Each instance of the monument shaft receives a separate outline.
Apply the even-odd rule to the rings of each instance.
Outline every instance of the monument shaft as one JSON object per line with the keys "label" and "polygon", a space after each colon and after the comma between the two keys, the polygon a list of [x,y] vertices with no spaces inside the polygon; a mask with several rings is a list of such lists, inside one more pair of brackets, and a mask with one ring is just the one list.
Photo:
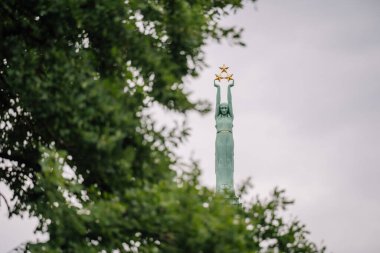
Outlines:
{"label": "monument shaft", "polygon": [[216,189],[218,192],[227,190],[234,193],[234,182],[233,178],[234,172],[234,148],[233,131],[232,133],[234,115],[233,114],[231,89],[234,85],[234,81],[232,79],[232,83],[228,84],[227,99],[227,103],[220,103],[221,97],[220,85],[214,81],[214,85],[217,89],[215,118],[217,131],[215,145],[215,162],[216,184]]}

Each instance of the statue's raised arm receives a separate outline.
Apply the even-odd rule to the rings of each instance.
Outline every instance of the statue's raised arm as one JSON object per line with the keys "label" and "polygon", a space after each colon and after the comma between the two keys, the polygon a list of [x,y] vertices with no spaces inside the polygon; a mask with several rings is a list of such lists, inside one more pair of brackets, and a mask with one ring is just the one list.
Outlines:
{"label": "statue's raised arm", "polygon": [[228,102],[228,107],[229,113],[233,120],[234,117],[233,112],[232,100],[231,87],[235,86],[234,85],[234,80],[232,80],[232,84],[231,82],[228,86],[228,92],[227,96]]}
{"label": "statue's raised arm", "polygon": [[216,118],[218,117],[219,113],[220,102],[221,100],[220,85],[216,83],[216,80],[214,80],[214,85],[217,89],[216,100],[215,117]]}

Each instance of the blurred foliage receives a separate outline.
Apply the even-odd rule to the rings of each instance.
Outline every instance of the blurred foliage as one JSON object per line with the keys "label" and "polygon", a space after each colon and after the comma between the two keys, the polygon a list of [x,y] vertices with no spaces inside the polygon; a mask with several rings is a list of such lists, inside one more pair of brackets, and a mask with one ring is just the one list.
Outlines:
{"label": "blurred foliage", "polygon": [[324,252],[304,236],[308,233],[298,220],[284,221],[280,213],[291,202],[284,197],[282,191],[275,190],[272,197],[267,201],[256,200],[245,205],[234,205],[198,183],[199,170],[196,165],[191,165],[191,172],[178,175],[173,168],[181,166],[171,147],[179,144],[189,135],[186,126],[172,129],[159,129],[146,111],[154,103],[181,114],[194,110],[203,113],[210,109],[207,102],[189,100],[183,83],[184,77],[195,77],[205,64],[202,49],[209,39],[219,41],[226,38],[241,46],[240,30],[234,27],[223,27],[219,25],[220,18],[243,7],[243,0],[204,1],[200,0],[128,0],[124,1],[64,0],[31,0],[25,1],[3,0],[0,4],[0,178],[13,192],[9,215],[22,215],[26,213],[39,219],[38,231],[48,233],[49,239],[45,242],[28,243],[19,251],[36,252],[194,252]]}

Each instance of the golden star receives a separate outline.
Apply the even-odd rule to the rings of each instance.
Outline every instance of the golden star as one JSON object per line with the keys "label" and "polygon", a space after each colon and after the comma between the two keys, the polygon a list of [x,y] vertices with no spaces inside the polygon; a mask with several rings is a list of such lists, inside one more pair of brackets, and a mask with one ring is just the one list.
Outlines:
{"label": "golden star", "polygon": [[215,80],[221,81],[222,78],[223,80],[223,77],[221,75],[215,74],[216,78],[215,76]]}
{"label": "golden star", "polygon": [[232,76],[234,75],[232,74],[228,75],[224,78],[227,79],[228,81],[233,80]]}
{"label": "golden star", "polygon": [[226,74],[229,67],[227,67],[224,63],[223,66],[219,67],[221,71],[221,73],[225,72]]}

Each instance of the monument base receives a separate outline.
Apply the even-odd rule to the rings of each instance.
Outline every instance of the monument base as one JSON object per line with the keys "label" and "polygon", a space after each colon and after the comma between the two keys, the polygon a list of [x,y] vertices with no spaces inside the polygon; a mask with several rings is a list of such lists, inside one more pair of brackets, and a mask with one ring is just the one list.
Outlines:
{"label": "monument base", "polygon": [[239,199],[240,198],[236,197],[234,189],[231,187],[225,187],[222,189],[217,190],[218,193],[221,193],[225,195],[225,199],[231,203],[235,205],[240,205]]}

